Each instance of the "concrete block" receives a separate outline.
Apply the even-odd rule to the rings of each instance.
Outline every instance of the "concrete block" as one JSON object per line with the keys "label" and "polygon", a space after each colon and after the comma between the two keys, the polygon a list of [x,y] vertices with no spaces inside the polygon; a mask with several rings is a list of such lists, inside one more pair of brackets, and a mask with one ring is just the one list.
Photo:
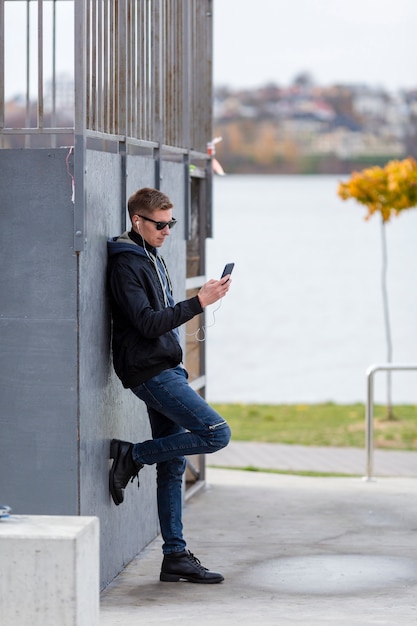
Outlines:
{"label": "concrete block", "polygon": [[99,520],[95,517],[61,516],[33,516],[13,515],[0,521],[0,623],[9,626],[99,626]]}

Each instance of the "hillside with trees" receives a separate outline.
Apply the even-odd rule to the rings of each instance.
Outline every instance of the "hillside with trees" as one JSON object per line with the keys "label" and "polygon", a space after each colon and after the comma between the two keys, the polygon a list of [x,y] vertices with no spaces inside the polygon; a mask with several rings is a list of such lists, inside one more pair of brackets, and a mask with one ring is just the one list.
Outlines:
{"label": "hillside with trees", "polygon": [[417,89],[393,93],[363,85],[337,85],[322,87],[315,85],[308,74],[300,74],[288,88],[271,84],[252,89],[236,90],[225,87],[216,87],[214,107],[214,133],[223,139],[217,146],[217,157],[227,173],[344,174],[371,165],[384,165],[392,159],[400,159],[410,156],[417,158]]}

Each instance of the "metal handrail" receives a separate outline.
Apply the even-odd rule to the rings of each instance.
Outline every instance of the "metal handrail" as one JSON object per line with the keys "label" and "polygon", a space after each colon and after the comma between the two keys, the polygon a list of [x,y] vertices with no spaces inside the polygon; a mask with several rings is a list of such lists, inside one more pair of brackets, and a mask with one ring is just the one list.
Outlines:
{"label": "metal handrail", "polygon": [[366,419],[366,474],[365,479],[369,481],[373,480],[373,455],[374,451],[373,434],[373,420],[374,398],[374,374],[378,371],[406,371],[417,370],[417,364],[398,364],[386,363],[384,364],[375,364],[370,366],[366,371],[367,381]]}

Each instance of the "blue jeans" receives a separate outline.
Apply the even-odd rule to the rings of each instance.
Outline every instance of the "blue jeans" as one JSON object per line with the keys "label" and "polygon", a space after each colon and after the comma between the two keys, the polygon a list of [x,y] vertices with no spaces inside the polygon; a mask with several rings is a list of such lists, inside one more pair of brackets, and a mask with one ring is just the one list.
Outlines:
{"label": "blue jeans", "polygon": [[140,443],[136,443],[133,448],[133,457],[135,461],[144,464],[157,464],[157,498],[159,519],[164,542],[163,554],[182,551],[187,546],[183,538],[182,513],[182,479],[185,468],[185,456],[212,453],[224,447],[229,443],[231,432],[227,422],[196,392],[188,384],[186,370],[180,366],[166,370],[131,391],[146,404],[151,426],[153,439]]}

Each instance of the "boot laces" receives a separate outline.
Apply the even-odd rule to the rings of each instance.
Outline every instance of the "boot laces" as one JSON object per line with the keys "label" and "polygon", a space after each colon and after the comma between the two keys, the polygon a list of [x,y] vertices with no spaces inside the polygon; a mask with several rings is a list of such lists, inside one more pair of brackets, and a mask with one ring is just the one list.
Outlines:
{"label": "boot laces", "polygon": [[208,571],[208,568],[204,567],[201,563],[201,562],[194,554],[189,551],[188,552],[188,557],[200,570],[204,571]]}
{"label": "boot laces", "polygon": [[135,478],[137,479],[138,486],[138,490],[140,488],[139,473],[140,471],[143,467],[142,463],[135,471],[135,472],[131,477],[130,482],[133,483]]}

